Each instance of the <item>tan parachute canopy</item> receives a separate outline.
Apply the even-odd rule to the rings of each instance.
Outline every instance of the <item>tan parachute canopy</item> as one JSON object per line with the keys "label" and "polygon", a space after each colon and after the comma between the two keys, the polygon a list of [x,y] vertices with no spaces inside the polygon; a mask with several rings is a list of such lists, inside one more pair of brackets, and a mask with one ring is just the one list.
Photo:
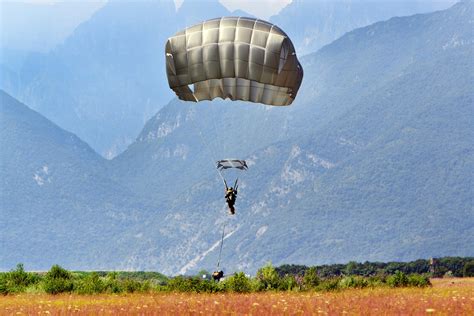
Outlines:
{"label": "tan parachute canopy", "polygon": [[188,28],[169,38],[166,44],[166,56],[168,81],[170,86],[181,100],[190,101],[211,100],[217,97],[255,102],[271,105],[290,105],[295,98],[303,77],[303,70],[297,58],[293,44],[286,34],[278,27],[270,23],[256,19],[240,17],[224,17],[206,21]]}

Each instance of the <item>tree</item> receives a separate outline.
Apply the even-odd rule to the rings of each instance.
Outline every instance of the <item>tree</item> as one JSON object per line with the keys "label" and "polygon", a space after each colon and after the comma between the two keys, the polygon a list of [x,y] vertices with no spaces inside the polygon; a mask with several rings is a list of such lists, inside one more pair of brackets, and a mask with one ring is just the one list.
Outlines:
{"label": "tree", "polygon": [[304,279],[304,286],[309,289],[309,288],[313,288],[317,287],[320,283],[320,279],[317,273],[317,271],[316,267],[311,267],[305,272]]}
{"label": "tree", "polygon": [[277,289],[279,285],[279,278],[278,274],[276,270],[270,262],[263,267],[257,271],[257,275],[256,276],[260,283],[263,290],[273,289]]}
{"label": "tree", "polygon": [[474,277],[474,260],[466,263],[465,264],[463,268],[463,276],[466,277]]}
{"label": "tree", "polygon": [[57,294],[65,292],[71,292],[73,289],[72,274],[68,271],[58,265],[53,265],[44,278],[44,282],[43,286],[46,292],[50,294]]}

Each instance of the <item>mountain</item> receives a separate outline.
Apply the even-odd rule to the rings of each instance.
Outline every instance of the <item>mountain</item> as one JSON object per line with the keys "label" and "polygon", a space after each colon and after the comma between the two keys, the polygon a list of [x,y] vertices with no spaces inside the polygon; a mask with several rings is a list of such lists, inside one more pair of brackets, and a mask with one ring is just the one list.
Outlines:
{"label": "mountain", "polygon": [[62,127],[73,132],[83,139],[102,155],[110,159],[119,153],[131,143],[145,123],[161,106],[174,97],[168,86],[163,62],[164,44],[168,37],[184,27],[188,23],[194,23],[201,20],[231,14],[217,1],[201,3],[185,0],[177,13],[173,0],[160,0],[132,2],[128,1],[111,0],[94,14],[90,19],[78,26],[70,36],[48,54],[32,54],[23,64],[20,70],[16,71],[4,61],[2,88],[14,96]]}
{"label": "mountain", "polygon": [[133,268],[133,258],[128,257],[127,249],[139,239],[139,227],[154,209],[144,204],[132,193],[121,185],[109,179],[105,171],[107,161],[76,136],[58,127],[42,116],[0,90],[0,179],[1,224],[0,239],[0,270],[8,270],[16,264],[22,262],[31,269],[45,270],[55,263],[79,269],[106,269],[112,266],[127,268]]}
{"label": "mountain", "polygon": [[[104,156],[110,158],[119,152],[132,141],[147,119],[172,97],[167,86],[162,58],[166,38],[177,31],[175,6],[173,0],[131,2],[130,1],[110,1],[87,21],[81,24],[66,41],[47,54],[38,54],[30,57],[24,64],[18,76],[22,83],[15,91],[7,91],[62,127],[72,131]],[[5,87],[9,83],[1,83]]]}
{"label": "mountain", "polygon": [[[138,265],[155,270],[149,259],[160,262],[158,270],[168,273],[183,273],[205,268],[212,269],[215,264],[222,227],[226,224],[226,236],[222,262],[228,271],[243,270],[251,272],[266,262],[314,264],[358,260],[406,260],[439,255],[471,255],[474,250],[472,175],[474,164],[472,152],[473,127],[472,116],[474,67],[472,59],[473,37],[470,21],[473,11],[473,2],[462,2],[445,11],[392,19],[352,31],[315,53],[301,59],[305,74],[298,97],[292,107],[280,108],[226,101],[201,102],[195,105],[173,100],[147,123],[135,142],[109,165],[116,179],[147,199],[164,201],[168,204],[165,222],[160,222],[160,234],[168,236],[168,243],[161,245],[159,256],[146,247],[137,249]],[[222,183],[211,166],[217,158],[246,158],[250,166],[248,172],[238,174],[241,178],[236,217],[225,216]]]}
{"label": "mountain", "polygon": [[426,1],[422,0],[410,1],[377,1],[355,0],[330,1],[324,0],[293,0],[289,5],[284,8],[276,15],[271,17],[270,21],[282,27],[292,39],[299,54],[306,54],[314,52],[323,46],[328,44],[340,37],[345,33],[357,28],[369,25],[378,21],[382,21],[397,16],[405,16],[417,13],[424,13],[447,8],[457,1],[453,0],[445,1]]}
{"label": "mountain", "polygon": [[[291,107],[272,107],[256,104],[218,100],[194,104],[173,100],[152,117],[126,151],[110,161],[103,158],[81,139],[4,93],[0,92],[0,156],[1,196],[0,269],[5,271],[21,261],[30,269],[43,270],[57,263],[71,269],[133,269],[162,271],[167,274],[188,273],[204,268],[212,271],[216,262],[223,227],[225,235],[222,264],[227,274],[240,269],[251,274],[265,262],[313,264],[354,260],[365,261],[409,260],[421,257],[453,255],[472,255],[474,248],[472,179],[474,126],[472,116],[474,67],[472,57],[474,40],[472,26],[473,2],[464,1],[445,11],[392,19],[352,31],[316,52],[300,59],[306,74],[297,98]],[[223,172],[229,180],[240,176],[236,217],[227,216],[223,196],[223,184],[214,167],[217,158],[246,158],[250,169],[245,172]],[[67,111],[76,100],[59,81],[54,87],[60,90],[62,107],[45,104],[45,108]],[[115,2],[107,10],[96,14],[124,12],[128,2]],[[63,68],[50,68],[40,62],[30,64],[63,74]],[[108,59],[113,54],[102,52]],[[150,10],[157,4],[149,2]]]}
{"label": "mountain", "polygon": [[0,13],[1,17],[0,24],[0,29],[1,37],[0,48],[2,51],[6,49],[34,52],[46,52],[53,48],[69,36],[81,21],[89,17],[96,10],[104,4],[105,0],[93,1],[56,1],[48,3],[31,1],[2,1]]}
{"label": "mountain", "polygon": [[[164,43],[168,37],[188,25],[214,17],[238,14],[248,16],[245,12],[230,13],[218,0],[206,1],[185,0],[176,12],[174,0],[121,1],[110,0],[88,20],[79,25],[64,42],[45,54],[28,54],[13,66],[10,58],[2,58],[0,67],[1,75],[0,88],[31,107],[61,127],[76,134],[104,157],[110,159],[125,150],[134,140],[147,120],[174,97],[167,83],[163,61]],[[297,45],[299,54],[312,52],[355,27],[368,24],[394,15],[433,9],[439,6],[423,1],[422,5],[404,1],[380,5],[379,2],[356,1],[334,2],[295,1],[271,19],[288,32]]]}

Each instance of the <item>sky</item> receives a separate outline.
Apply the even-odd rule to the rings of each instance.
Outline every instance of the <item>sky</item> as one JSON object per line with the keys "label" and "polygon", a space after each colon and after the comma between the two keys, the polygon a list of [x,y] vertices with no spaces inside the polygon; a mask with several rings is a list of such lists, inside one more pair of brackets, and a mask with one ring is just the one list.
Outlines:
{"label": "sky", "polygon": [[[271,16],[278,13],[278,12],[293,0],[219,0],[219,2],[225,6],[230,12],[234,11],[238,9],[245,11],[255,16],[267,19]],[[184,0],[174,0],[177,7],[179,7]]]}
{"label": "sky", "polygon": [[[106,4],[108,0],[0,0],[0,35],[1,47],[18,50],[46,52],[61,42],[72,33],[77,26],[91,17],[95,12]],[[275,14],[293,0],[219,0],[230,12],[239,9],[261,18],[266,19]],[[182,4],[183,0],[174,0],[177,8]],[[189,1],[204,1],[202,0],[185,0]]]}

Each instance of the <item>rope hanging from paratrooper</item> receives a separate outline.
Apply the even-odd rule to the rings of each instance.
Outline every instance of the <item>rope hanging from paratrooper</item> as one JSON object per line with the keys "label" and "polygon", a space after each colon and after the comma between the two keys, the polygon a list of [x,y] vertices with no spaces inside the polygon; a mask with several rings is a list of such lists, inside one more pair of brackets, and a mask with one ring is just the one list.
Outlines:
{"label": "rope hanging from paratrooper", "polygon": [[223,228],[222,234],[220,247],[219,254],[218,258],[216,271],[219,271],[219,269],[221,258],[222,251],[224,238],[225,234],[225,230],[226,224],[225,225],[224,223]]}

